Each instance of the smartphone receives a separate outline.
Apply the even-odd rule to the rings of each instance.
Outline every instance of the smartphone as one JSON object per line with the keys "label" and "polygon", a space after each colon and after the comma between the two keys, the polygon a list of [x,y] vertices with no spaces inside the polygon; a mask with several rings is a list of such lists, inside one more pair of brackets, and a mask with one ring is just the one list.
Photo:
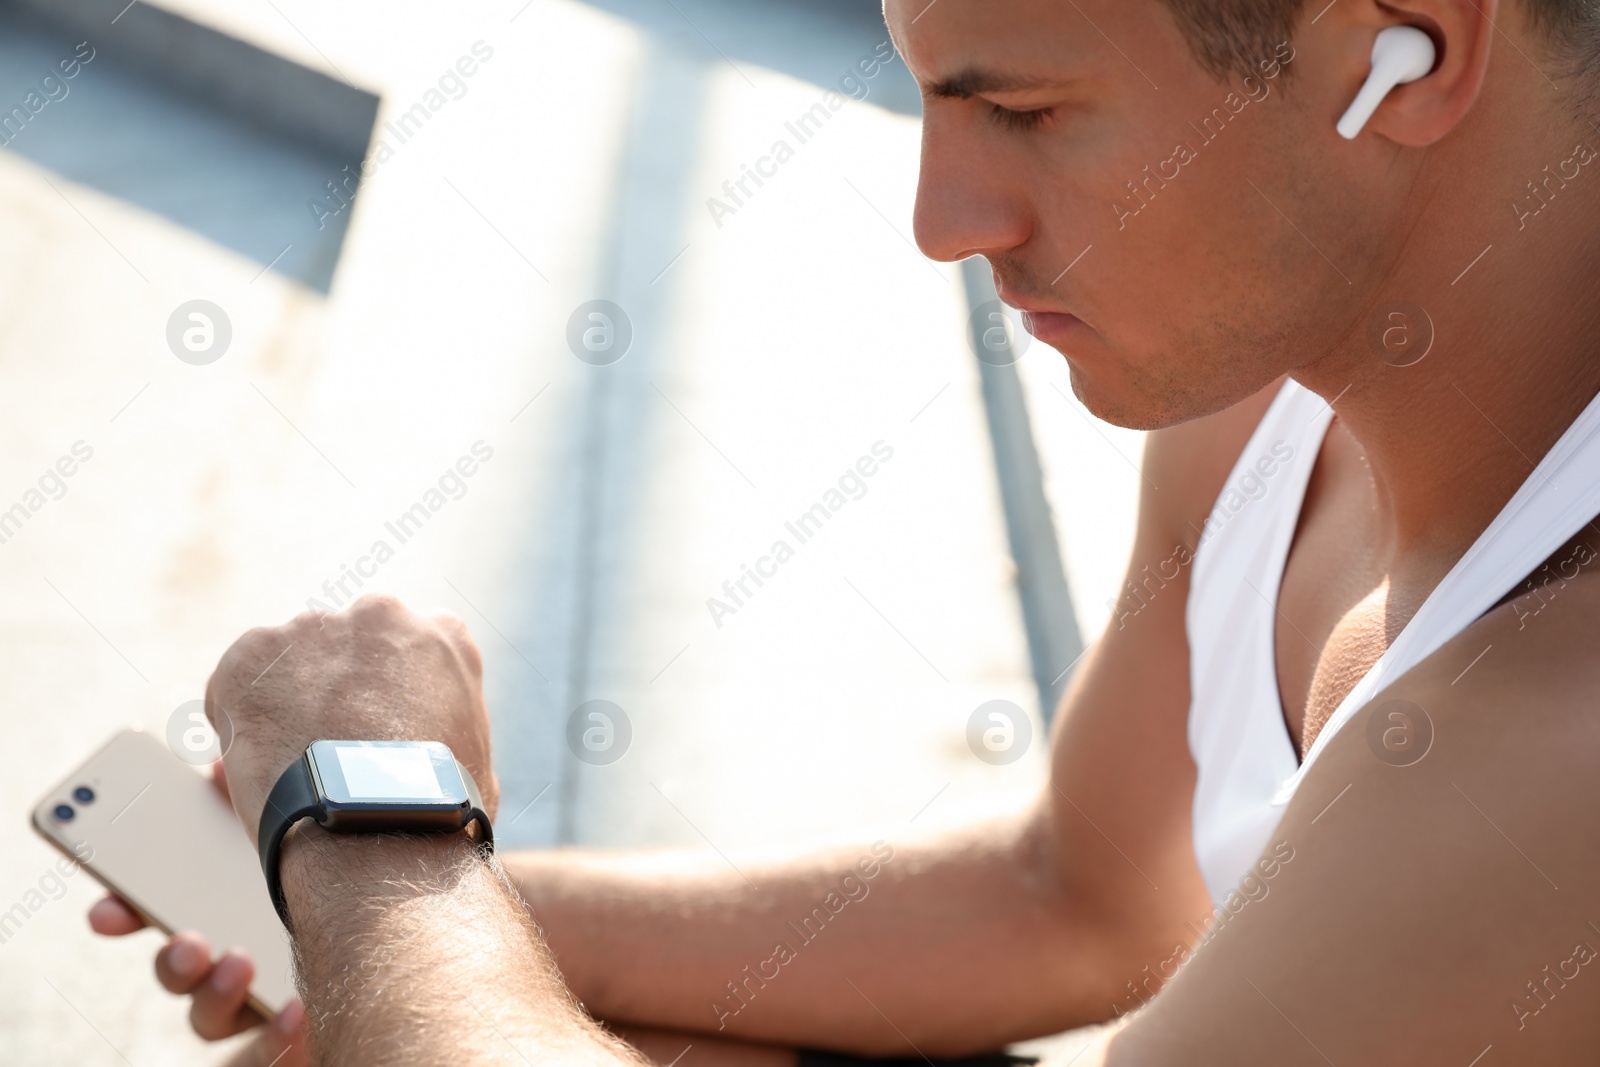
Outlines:
{"label": "smartphone", "polygon": [[287,935],[272,906],[259,859],[230,804],[202,772],[175,756],[164,743],[141,730],[122,730],[47,793],[33,808],[32,824],[39,833],[133,907],[148,924],[169,934],[186,930],[199,931],[218,955],[232,946],[246,950],[256,967],[249,995],[251,1006],[271,1018],[295,995],[291,953]]}

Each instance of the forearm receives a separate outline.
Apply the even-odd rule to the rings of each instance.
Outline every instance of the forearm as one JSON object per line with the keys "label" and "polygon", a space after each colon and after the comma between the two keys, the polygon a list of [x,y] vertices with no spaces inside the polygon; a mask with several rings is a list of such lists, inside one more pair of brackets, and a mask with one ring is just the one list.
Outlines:
{"label": "forearm", "polygon": [[447,1063],[469,1065],[542,1063],[617,1064],[638,1062],[627,1048],[601,1031],[575,1006],[515,892],[477,853],[465,836],[331,835],[304,823],[285,846],[282,867],[314,1063],[342,1065]]}
{"label": "forearm", "polygon": [[[1104,1017],[1112,998],[1100,991],[1099,966],[1083,932],[1088,926],[1064,900],[1042,829],[1035,820],[1012,817],[934,839],[883,843],[876,858],[867,845],[760,863],[735,856],[739,871],[718,856],[698,853],[613,854],[572,852],[507,853],[505,865],[538,916],[564,974],[588,1009],[607,1021],[713,1033],[784,1044],[820,1044],[866,1054],[906,1053],[908,1040],[927,1054],[966,1052]],[[866,878],[857,862],[877,858],[877,874]]]}

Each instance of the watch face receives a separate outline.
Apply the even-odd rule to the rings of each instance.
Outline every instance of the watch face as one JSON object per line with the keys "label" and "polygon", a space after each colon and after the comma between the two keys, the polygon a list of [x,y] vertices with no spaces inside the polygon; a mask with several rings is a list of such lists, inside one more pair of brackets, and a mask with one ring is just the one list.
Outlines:
{"label": "watch face", "polygon": [[330,814],[345,812],[381,814],[462,812],[470,807],[470,799],[456,762],[448,747],[439,742],[318,740],[309,747],[307,755],[316,788]]}

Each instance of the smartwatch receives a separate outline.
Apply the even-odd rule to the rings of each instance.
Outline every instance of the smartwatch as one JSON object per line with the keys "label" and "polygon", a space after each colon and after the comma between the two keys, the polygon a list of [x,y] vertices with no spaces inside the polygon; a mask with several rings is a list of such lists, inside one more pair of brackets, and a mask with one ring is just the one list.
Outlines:
{"label": "smartwatch", "polygon": [[481,829],[480,845],[486,852],[493,849],[492,827],[473,777],[445,744],[431,741],[385,741],[317,740],[281,775],[268,796],[258,827],[260,858],[273,905],[287,929],[289,920],[279,872],[279,848],[288,830],[301,819],[313,818],[326,830],[339,833],[374,832],[457,832],[477,821]]}

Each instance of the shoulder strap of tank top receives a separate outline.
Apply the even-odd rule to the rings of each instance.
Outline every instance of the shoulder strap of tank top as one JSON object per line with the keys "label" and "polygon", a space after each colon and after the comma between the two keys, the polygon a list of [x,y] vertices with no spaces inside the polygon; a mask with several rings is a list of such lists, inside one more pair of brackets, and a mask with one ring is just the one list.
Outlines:
{"label": "shoulder strap of tank top", "polygon": [[[1209,513],[1197,531],[1196,582],[1201,569],[1208,571],[1217,564],[1216,549],[1209,545],[1225,526],[1232,525],[1232,516],[1248,508],[1255,512],[1263,502],[1256,499],[1250,487],[1264,477],[1280,478],[1276,471],[1287,464],[1295,469],[1288,477],[1293,491],[1285,494],[1275,480],[1270,487],[1261,486],[1261,495],[1274,498],[1269,507],[1291,508],[1296,514],[1332,411],[1322,398],[1288,377],[1277,392],[1241,450]],[[1270,474],[1263,474],[1257,465],[1265,460],[1277,460],[1269,465]]]}
{"label": "shoulder strap of tank top", "polygon": [[1600,512],[1600,395],[1596,396],[1554,445],[1508,503],[1428,597],[1421,608],[1364,678],[1352,689],[1321,730],[1298,771],[1281,788],[1273,803],[1286,803],[1307,770],[1336,731],[1377,692],[1406,672],[1467,627]]}

